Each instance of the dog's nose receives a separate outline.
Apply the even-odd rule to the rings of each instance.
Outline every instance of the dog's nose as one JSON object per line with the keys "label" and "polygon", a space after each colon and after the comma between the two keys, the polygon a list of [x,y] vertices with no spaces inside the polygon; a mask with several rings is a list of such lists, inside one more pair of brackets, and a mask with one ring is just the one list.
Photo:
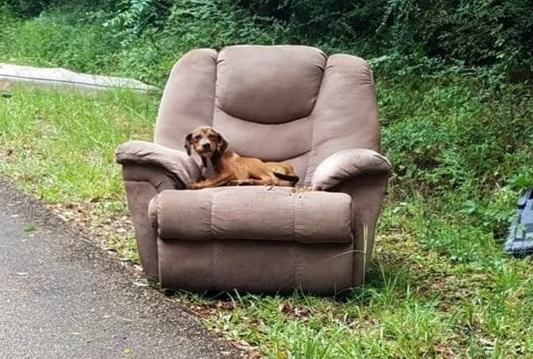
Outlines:
{"label": "dog's nose", "polygon": [[206,150],[210,148],[210,143],[204,143],[203,145],[202,143],[202,148]]}

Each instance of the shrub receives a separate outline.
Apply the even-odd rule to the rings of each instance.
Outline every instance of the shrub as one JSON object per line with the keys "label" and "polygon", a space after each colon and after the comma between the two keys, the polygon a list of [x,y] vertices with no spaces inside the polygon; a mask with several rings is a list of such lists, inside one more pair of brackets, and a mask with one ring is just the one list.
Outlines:
{"label": "shrub", "polygon": [[416,60],[426,57],[442,59],[448,64],[455,64],[464,67],[495,66],[501,73],[510,74],[515,79],[522,81],[531,80],[533,47],[533,19],[530,15],[533,11],[533,2],[526,0],[513,0],[507,1],[487,0],[449,1],[445,2],[414,0],[381,0],[372,2],[283,0],[240,0],[239,4],[255,13],[280,19],[291,25],[291,30],[296,32],[298,38],[311,39],[319,43],[324,42],[326,38],[335,38],[340,40],[344,48],[357,48],[360,54],[369,57],[398,54]]}

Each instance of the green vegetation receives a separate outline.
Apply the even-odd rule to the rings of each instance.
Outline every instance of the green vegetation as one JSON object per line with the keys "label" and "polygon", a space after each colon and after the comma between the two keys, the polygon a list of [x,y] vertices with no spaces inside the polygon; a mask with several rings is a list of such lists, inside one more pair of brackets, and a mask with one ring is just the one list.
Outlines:
{"label": "green vegetation", "polygon": [[105,200],[122,200],[121,192],[122,188],[121,178],[114,163],[114,150],[116,145],[133,137],[148,139],[153,123],[155,104],[152,99],[141,98],[129,93],[112,92],[88,97],[81,94],[40,90],[21,89],[13,90],[13,96],[2,100],[2,107],[0,120],[2,146],[6,152],[4,161],[0,162],[1,170],[19,181],[29,183],[41,199],[50,203],[86,200],[98,201]]}
{"label": "green vegetation", "polygon": [[[532,131],[530,118],[531,99],[518,92],[496,101],[466,80],[458,78],[430,81],[422,85],[380,82],[378,86],[384,127],[384,148],[397,167],[381,222],[373,269],[365,285],[343,299],[315,298],[296,294],[287,298],[272,296],[232,295],[231,301],[204,298],[182,294],[179,300],[208,315],[203,318],[209,327],[223,331],[232,338],[249,341],[269,357],[282,358],[461,356],[482,357],[519,357],[533,353],[533,288],[530,259],[518,260],[504,256],[497,241],[509,218],[518,188],[531,184],[533,168],[530,149],[515,122]],[[158,99],[121,92],[111,92],[87,97],[80,94],[14,88],[12,97],[1,100],[0,113],[0,171],[47,202],[64,204],[67,209],[77,203],[90,203],[81,214],[93,218],[89,225],[97,226],[108,218],[115,220],[127,214],[119,169],[113,162],[113,152],[116,145],[130,138],[150,139]],[[112,231],[107,233],[110,246],[123,246],[120,255],[134,260],[131,234],[126,242],[118,243]]]}
{"label": "green vegetation", "polygon": [[[0,27],[0,52],[4,60],[14,59],[30,63],[61,65],[78,70],[109,74],[115,73],[133,76],[149,82],[161,84],[175,60],[188,50],[199,47],[219,48],[229,44],[249,43],[260,44],[293,43],[317,46],[329,53],[340,52],[356,54],[368,59],[376,58],[372,65],[380,75],[415,74],[431,73],[452,67],[478,73],[499,85],[508,80],[519,82],[532,81],[533,35],[533,6],[529,0],[488,1],[482,0],[431,2],[416,0],[380,0],[372,2],[301,0],[124,0],[119,2],[108,0],[85,0],[76,2],[76,8],[69,0],[44,0],[37,2],[17,0],[5,0],[4,5],[0,5],[0,22],[7,26]],[[28,22],[25,17],[40,15]]]}
{"label": "green vegetation", "polygon": [[134,25],[146,18],[142,8],[135,7],[128,11],[117,15],[101,11],[91,12],[78,9],[69,12],[52,10],[44,16],[38,17],[29,21],[14,17],[6,7],[0,9],[0,22],[8,25],[0,28],[0,60],[5,62],[16,61],[23,64],[54,65],[94,73],[117,74],[134,77],[147,82],[162,85],[176,59],[189,50],[199,47],[221,47],[227,44],[244,43],[274,44],[285,41],[285,30],[279,25],[270,26],[258,20],[246,16],[243,11],[230,3],[187,0],[177,3],[172,17],[167,20],[167,29],[163,31],[157,27],[144,28]]}
{"label": "green vegetation", "polygon": [[107,246],[118,251],[121,258],[138,262],[131,227],[124,218],[127,214],[121,175],[114,161],[114,150],[117,145],[133,138],[150,140],[153,130],[157,99],[138,96],[128,92],[116,91],[88,96],[84,94],[71,91],[57,92],[48,90],[14,88],[10,97],[0,98],[0,172],[13,180],[23,189],[30,191],[43,201],[58,209],[65,218],[70,219],[100,235],[105,235]]}
{"label": "green vegetation", "polygon": [[[531,258],[515,259],[502,254],[499,240],[504,235],[519,189],[533,185],[533,101],[529,84],[508,82],[526,58],[519,51],[512,57],[487,56],[487,67],[472,70],[474,55],[451,55],[449,51],[433,56],[421,41],[417,48],[422,55],[403,52],[399,47],[372,62],[376,69],[384,152],[394,163],[394,173],[382,217],[371,271],[364,285],[343,298],[315,298],[296,293],[290,297],[230,294],[230,298],[215,299],[183,293],[175,299],[201,313],[206,325],[236,340],[246,340],[270,358],[368,358],[456,357],[489,358],[533,357],[533,285]],[[218,47],[232,43],[269,43],[296,42],[316,45],[331,52],[339,50],[371,56],[392,41],[385,33],[371,32],[382,20],[365,24],[366,33],[352,25],[352,32],[360,35],[359,45],[354,39],[328,37],[328,31],[338,31],[340,24],[325,15],[316,17],[317,3],[296,1],[272,10],[273,1],[241,1],[234,5],[224,1],[125,1],[117,10],[108,4],[96,11],[87,0],[86,8],[66,11],[54,7],[36,18],[24,18],[17,15],[37,15],[43,8],[20,7],[27,2],[10,0],[11,10],[0,7],[0,60],[39,65],[58,65],[90,72],[132,76],[161,85],[175,59],[192,47]],[[130,227],[122,223],[127,215],[119,167],[113,162],[114,147],[128,139],[150,139],[159,99],[119,91],[90,95],[15,87],[9,97],[0,97],[0,172],[63,213],[100,233],[122,258],[137,261]],[[359,12],[347,13],[338,19],[364,17],[363,4]],[[370,36],[376,36],[377,45],[368,46]],[[494,36],[510,31],[505,25]],[[397,1],[398,6],[419,3]],[[312,32],[313,26],[327,30]],[[316,20],[304,26],[306,19]]]}

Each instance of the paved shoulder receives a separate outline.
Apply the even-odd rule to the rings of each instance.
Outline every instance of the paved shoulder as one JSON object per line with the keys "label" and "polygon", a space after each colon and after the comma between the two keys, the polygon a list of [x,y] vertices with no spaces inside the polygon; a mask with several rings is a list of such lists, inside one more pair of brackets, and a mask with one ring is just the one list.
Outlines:
{"label": "paved shoulder", "polygon": [[88,241],[69,232],[62,222],[40,207],[38,203],[14,190],[13,186],[0,179],[0,358],[209,358],[236,357],[228,345],[204,330],[195,318],[184,312],[154,289],[134,286],[134,277],[106,253]]}

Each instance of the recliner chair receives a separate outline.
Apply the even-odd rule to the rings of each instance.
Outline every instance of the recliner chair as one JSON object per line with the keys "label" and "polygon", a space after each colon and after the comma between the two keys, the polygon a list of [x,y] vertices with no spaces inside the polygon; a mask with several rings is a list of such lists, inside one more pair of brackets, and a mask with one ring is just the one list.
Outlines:
{"label": "recliner chair", "polygon": [[[365,61],[358,57],[339,54],[328,57],[316,48],[301,46],[244,46],[229,46],[219,51],[208,49],[193,50],[182,57],[173,68],[164,91],[156,126],[154,143],[132,141],[117,147],[117,161],[122,164],[129,208],[132,214],[141,261],[146,275],[160,279],[163,287],[178,288],[197,291],[235,289],[252,292],[289,292],[296,289],[318,294],[334,294],[362,283],[373,246],[374,231],[390,170],[390,162],[379,153],[379,127],[372,74]],[[197,126],[212,126],[226,138],[231,149],[242,155],[270,161],[289,161],[295,166],[301,185],[312,186],[318,191],[295,190],[289,187],[231,186],[188,191],[187,184],[201,177],[200,160],[195,156],[190,157],[183,151],[184,137]]]}

